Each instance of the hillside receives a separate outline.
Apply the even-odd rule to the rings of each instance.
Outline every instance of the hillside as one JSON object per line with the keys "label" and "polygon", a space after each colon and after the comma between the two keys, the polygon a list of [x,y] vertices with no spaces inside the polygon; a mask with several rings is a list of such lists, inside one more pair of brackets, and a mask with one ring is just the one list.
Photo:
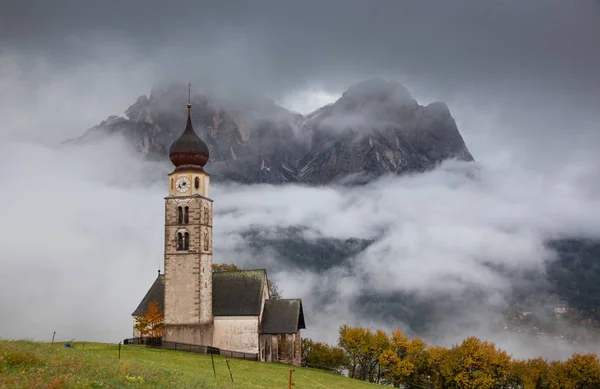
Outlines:
{"label": "hillside", "polygon": [[[507,302],[513,307],[526,301],[534,301],[538,309],[550,310],[547,316],[554,317],[552,302],[559,300],[576,310],[580,320],[589,318],[600,322],[600,287],[596,280],[600,277],[600,242],[575,238],[547,240],[547,247],[556,253],[555,260],[547,262],[542,270],[523,272],[510,272],[502,268],[489,268],[495,274],[511,281]],[[316,273],[323,273],[337,269],[351,271],[355,260],[365,253],[368,248],[380,238],[369,240],[356,238],[343,240],[330,237],[306,238],[304,233],[311,231],[303,226],[285,228],[259,229],[251,227],[241,235],[253,259],[247,266],[259,268],[268,266],[271,272],[286,271],[302,272],[307,269]],[[380,323],[406,323],[419,334],[425,334],[433,330],[438,323],[460,311],[466,300],[476,306],[483,304],[481,291],[472,290],[458,299],[450,295],[440,295],[433,298],[400,292],[386,293],[364,288],[349,303],[360,316],[373,318]],[[317,311],[325,309],[336,296],[332,285],[321,283],[315,286],[313,304]],[[278,261],[266,262],[270,256],[275,256]],[[287,290],[283,287],[284,296]]]}
{"label": "hillside", "polygon": [[[224,357],[215,356],[216,379],[214,378],[210,356],[165,350],[149,349],[142,346],[123,346],[121,350],[121,360],[118,359],[118,345],[112,344],[84,343],[76,342],[71,344],[76,348],[64,348],[64,342],[58,342],[54,345],[24,341],[0,341],[0,388],[78,388],[183,388],[287,388],[290,366],[281,364],[270,364],[233,359],[229,360],[234,381],[231,381]],[[298,367],[294,367],[293,378],[294,388],[374,388],[375,385],[353,380],[318,370]]]}
{"label": "hillside", "polygon": [[[218,181],[229,180],[244,183],[268,183],[275,184],[294,182],[317,185],[349,180],[363,182],[387,173],[401,174],[429,170],[446,159],[473,160],[446,104],[438,102],[424,106],[419,104],[400,83],[372,78],[352,86],[334,103],[323,107],[306,116],[293,113],[269,100],[259,96],[217,93],[199,86],[194,89],[192,115],[195,131],[208,144],[210,151],[210,162],[207,169]],[[112,116],[68,143],[87,142],[113,134],[123,135],[146,158],[167,162],[167,150],[176,137],[180,136],[185,124],[187,89],[184,85],[170,84],[154,88],[149,96],[142,96],[120,116]]]}

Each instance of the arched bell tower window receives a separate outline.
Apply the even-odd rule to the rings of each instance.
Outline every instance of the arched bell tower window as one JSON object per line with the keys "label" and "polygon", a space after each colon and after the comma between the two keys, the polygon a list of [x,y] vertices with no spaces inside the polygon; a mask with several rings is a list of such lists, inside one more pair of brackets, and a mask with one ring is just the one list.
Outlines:
{"label": "arched bell tower window", "polygon": [[179,207],[178,208],[178,224],[182,224],[183,222],[183,210],[181,206]]}
{"label": "arched bell tower window", "polygon": [[177,233],[177,249],[178,251],[183,250],[184,245],[183,244],[183,234],[181,233]]}
{"label": "arched bell tower window", "polygon": [[200,181],[199,177],[196,177],[194,182],[196,183],[194,185],[196,190],[198,190],[200,186]]}
{"label": "arched bell tower window", "polygon": [[178,232],[177,235],[177,250],[180,251],[184,251],[189,250],[190,237],[188,232]]}
{"label": "arched bell tower window", "polygon": [[175,179],[171,178],[171,190],[173,190],[174,186],[174,180]]}
{"label": "arched bell tower window", "polygon": [[187,205],[184,209],[184,224],[188,224],[189,222],[189,208]]}

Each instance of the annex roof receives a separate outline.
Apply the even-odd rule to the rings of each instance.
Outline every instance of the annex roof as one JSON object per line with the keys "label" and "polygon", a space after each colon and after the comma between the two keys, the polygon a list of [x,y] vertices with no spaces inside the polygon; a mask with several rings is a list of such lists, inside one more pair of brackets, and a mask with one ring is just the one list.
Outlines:
{"label": "annex roof", "polygon": [[305,325],[301,299],[277,299],[275,300],[266,300],[264,310],[261,329],[261,333],[266,334],[292,334],[297,332],[298,330],[306,328]]}

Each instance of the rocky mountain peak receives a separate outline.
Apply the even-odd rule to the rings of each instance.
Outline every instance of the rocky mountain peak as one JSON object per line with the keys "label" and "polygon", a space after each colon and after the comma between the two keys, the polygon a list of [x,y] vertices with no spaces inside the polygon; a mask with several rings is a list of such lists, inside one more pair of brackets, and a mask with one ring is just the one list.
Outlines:
{"label": "rocky mountain peak", "polygon": [[[192,118],[196,132],[208,145],[210,152],[210,163],[206,166],[215,179],[252,183],[270,183],[301,182],[311,184],[323,184],[344,180],[349,176],[359,176],[366,180],[388,173],[400,174],[430,169],[446,159],[455,158],[468,161],[473,160],[445,103],[434,103],[424,107],[418,104],[405,87],[398,82],[376,78],[364,81],[350,87],[337,101],[306,116],[293,113],[267,99],[245,93],[237,93],[197,87],[192,98]],[[186,120],[187,86],[182,84],[166,84],[154,88],[148,97],[143,95],[125,111],[127,117],[112,117],[89,130],[78,141],[91,140],[103,135],[118,133],[124,135],[146,156],[168,162],[167,153],[172,142],[181,134]]]}
{"label": "rocky mountain peak", "polygon": [[400,83],[396,81],[386,80],[382,78],[373,78],[358,83],[352,86],[344,92],[336,104],[351,107],[354,105],[360,106],[371,103],[382,103],[397,106],[417,104],[415,100],[407,89]]}

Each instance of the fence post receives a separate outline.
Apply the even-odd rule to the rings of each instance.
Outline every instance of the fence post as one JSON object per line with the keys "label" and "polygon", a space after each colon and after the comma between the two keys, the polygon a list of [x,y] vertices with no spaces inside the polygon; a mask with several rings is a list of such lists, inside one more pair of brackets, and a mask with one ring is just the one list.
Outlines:
{"label": "fence post", "polygon": [[54,342],[56,331],[54,331],[53,334],[52,340],[52,344],[53,346]]}
{"label": "fence post", "polygon": [[293,382],[292,381],[292,374],[294,370],[290,369],[289,374],[289,389],[292,389]]}
{"label": "fence post", "polygon": [[234,382],[234,381],[231,370],[229,365],[229,361],[230,360],[226,359],[226,362],[229,372],[232,383]]}
{"label": "fence post", "polygon": [[213,371],[215,379],[216,379],[216,372],[214,362],[214,358],[212,350],[211,350],[210,354],[211,356]]}
{"label": "fence post", "polygon": [[119,342],[118,353],[118,358],[120,361],[121,351],[121,341]]}

